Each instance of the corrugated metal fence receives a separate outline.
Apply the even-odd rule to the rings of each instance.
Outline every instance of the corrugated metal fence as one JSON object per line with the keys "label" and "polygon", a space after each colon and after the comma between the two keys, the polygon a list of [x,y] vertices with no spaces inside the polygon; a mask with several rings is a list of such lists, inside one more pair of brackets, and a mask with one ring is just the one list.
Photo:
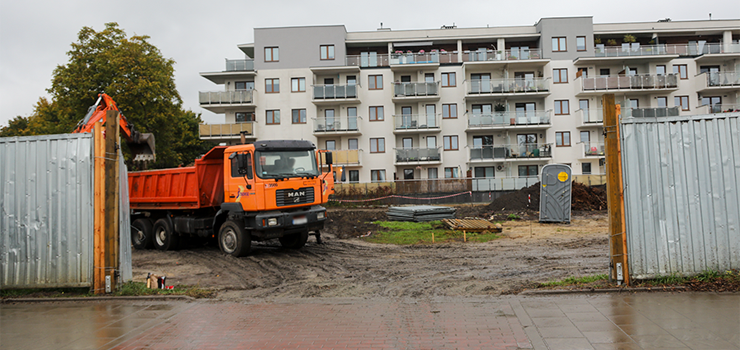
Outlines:
{"label": "corrugated metal fence", "polygon": [[739,113],[680,117],[646,118],[627,118],[622,120],[621,129],[626,222],[630,273],[633,278],[647,278],[659,275],[676,274],[688,275],[710,270],[721,271],[740,268],[740,138]]}
{"label": "corrugated metal fence", "polygon": [[[88,287],[92,285],[93,257],[93,141],[91,134],[62,134],[26,137],[0,138],[0,215],[0,288]],[[130,233],[121,238],[122,280],[130,280],[131,272]],[[129,228],[127,198],[121,207],[123,228]],[[121,178],[126,179],[125,166],[121,172]]]}

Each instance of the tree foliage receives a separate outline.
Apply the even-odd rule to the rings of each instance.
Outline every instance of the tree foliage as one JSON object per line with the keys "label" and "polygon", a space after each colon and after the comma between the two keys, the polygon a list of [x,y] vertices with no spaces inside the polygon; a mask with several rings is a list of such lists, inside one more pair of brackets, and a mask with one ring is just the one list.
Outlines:
{"label": "tree foliage", "polygon": [[[201,121],[199,114],[182,110],[182,101],[174,83],[174,60],[164,58],[158,48],[151,44],[148,36],[128,36],[116,23],[107,23],[104,30],[98,32],[86,26],[79,32],[77,42],[72,43],[71,50],[67,52],[70,61],[54,69],[51,87],[47,90],[52,96],[52,102],[40,98],[31,117],[25,118],[19,117],[10,122],[14,130],[25,130],[26,134],[70,133],[82,118],[101,92],[105,92],[115,100],[119,109],[140,133],[152,132],[155,136],[157,160],[153,167],[170,167],[193,162],[194,158],[208,150],[211,146],[198,138],[198,125]],[[127,160],[131,161],[130,154],[126,154]]]}

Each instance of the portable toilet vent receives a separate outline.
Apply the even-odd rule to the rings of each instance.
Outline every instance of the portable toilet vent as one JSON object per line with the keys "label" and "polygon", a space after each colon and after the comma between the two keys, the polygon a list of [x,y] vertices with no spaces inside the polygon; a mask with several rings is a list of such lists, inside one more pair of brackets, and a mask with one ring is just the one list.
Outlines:
{"label": "portable toilet vent", "polygon": [[571,217],[572,170],[570,166],[559,164],[549,164],[542,167],[541,176],[540,199],[540,222],[549,222],[570,223]]}

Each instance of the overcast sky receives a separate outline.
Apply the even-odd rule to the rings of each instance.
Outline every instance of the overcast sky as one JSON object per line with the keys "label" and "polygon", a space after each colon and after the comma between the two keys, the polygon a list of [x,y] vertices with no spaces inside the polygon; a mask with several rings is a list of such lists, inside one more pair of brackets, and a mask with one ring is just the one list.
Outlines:
{"label": "overcast sky", "polygon": [[112,2],[81,0],[0,0],[0,126],[6,126],[9,120],[17,116],[30,116],[39,97],[46,96],[54,68],[68,61],[66,54],[81,28],[87,26],[99,31],[109,22],[116,22],[128,35],[149,35],[151,43],[158,47],[164,56],[175,60],[175,80],[185,108],[201,114],[206,123],[223,122],[223,115],[217,115],[198,107],[198,91],[219,91],[224,89],[199,76],[200,72],[222,71],[225,67],[224,59],[239,59],[245,57],[236,45],[253,42],[253,29],[263,27],[344,24],[348,31],[374,31],[382,24],[393,29],[429,29],[455,23],[459,28],[492,26],[531,25],[543,17],[592,16],[595,23],[654,21],[668,17],[674,20],[708,19],[710,12],[713,19],[740,19],[740,6],[736,0],[672,1],[643,1],[631,0],[604,2],[581,0],[562,2],[543,0],[515,1],[441,0],[367,1],[326,0],[306,1],[251,1],[133,0]]}

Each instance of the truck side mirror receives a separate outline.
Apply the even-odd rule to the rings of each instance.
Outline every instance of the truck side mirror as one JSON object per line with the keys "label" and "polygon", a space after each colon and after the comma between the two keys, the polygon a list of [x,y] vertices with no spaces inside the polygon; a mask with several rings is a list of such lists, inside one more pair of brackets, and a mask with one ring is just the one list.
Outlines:
{"label": "truck side mirror", "polygon": [[332,152],[326,152],[325,155],[325,161],[327,165],[332,165],[333,163],[333,157]]}
{"label": "truck side mirror", "polygon": [[251,173],[251,169],[250,154],[237,154],[237,158],[238,172],[243,175]]}

